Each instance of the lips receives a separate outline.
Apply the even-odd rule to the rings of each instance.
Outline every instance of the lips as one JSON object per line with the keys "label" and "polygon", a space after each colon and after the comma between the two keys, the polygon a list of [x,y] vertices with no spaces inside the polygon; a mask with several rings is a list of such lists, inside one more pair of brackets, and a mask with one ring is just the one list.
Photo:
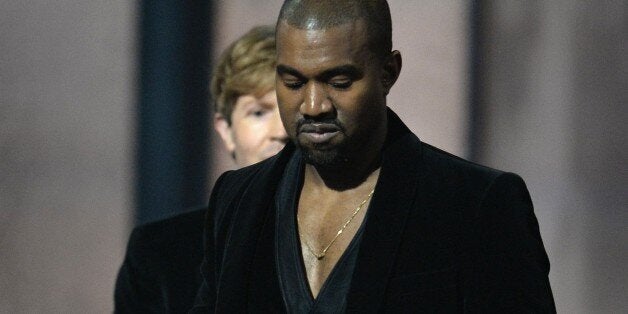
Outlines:
{"label": "lips", "polygon": [[300,136],[304,137],[309,141],[313,143],[319,144],[327,142],[339,133],[340,129],[337,125],[328,123],[311,123],[307,124],[300,125],[299,132]]}

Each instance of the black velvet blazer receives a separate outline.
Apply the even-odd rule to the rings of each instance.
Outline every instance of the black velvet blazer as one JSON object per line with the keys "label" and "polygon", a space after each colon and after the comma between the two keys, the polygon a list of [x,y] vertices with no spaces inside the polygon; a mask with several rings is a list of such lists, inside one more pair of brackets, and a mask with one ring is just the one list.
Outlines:
{"label": "black velvet blazer", "polygon": [[[526,186],[519,176],[485,167],[466,161],[422,142],[389,110],[388,132],[379,179],[371,203],[347,300],[347,311],[353,313],[554,313],[555,308],[548,278],[549,262],[540,237],[538,225]],[[277,278],[275,260],[266,256],[273,250],[274,214],[271,204],[280,177],[295,148],[290,143],[279,155],[255,165],[224,174],[215,185],[210,201],[206,232],[205,260],[202,267],[203,283],[191,313],[232,313],[255,312],[268,313],[285,312]]]}
{"label": "black velvet blazer", "polygon": [[115,308],[114,313],[186,313],[192,306],[201,281],[200,274],[200,267],[203,257],[203,230],[206,208],[202,208],[159,221],[136,227],[131,234],[128,244],[125,259],[119,271],[116,283],[114,296]]}

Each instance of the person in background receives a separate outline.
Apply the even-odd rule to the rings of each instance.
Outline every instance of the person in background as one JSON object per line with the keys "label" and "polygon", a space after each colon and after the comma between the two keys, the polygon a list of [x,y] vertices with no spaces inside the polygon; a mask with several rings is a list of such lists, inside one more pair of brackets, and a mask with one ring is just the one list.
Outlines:
{"label": "person in background", "polygon": [[[272,156],[282,149],[288,139],[280,119],[275,90],[275,75],[276,57],[274,28],[270,26],[259,26],[252,29],[229,46],[221,56],[212,76],[211,89],[214,106],[214,126],[229,153],[233,156],[236,166],[245,167]],[[186,313],[191,307],[201,281],[199,270],[203,255],[202,238],[206,206],[173,217],[134,228],[129,239],[126,255],[116,281],[114,300],[116,313]]]}

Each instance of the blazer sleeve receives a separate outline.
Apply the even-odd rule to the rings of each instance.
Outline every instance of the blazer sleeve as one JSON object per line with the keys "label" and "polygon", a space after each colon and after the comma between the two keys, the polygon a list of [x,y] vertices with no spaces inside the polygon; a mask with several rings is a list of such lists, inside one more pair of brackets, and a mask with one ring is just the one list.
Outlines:
{"label": "blazer sleeve", "polygon": [[190,309],[189,314],[198,313],[215,313],[214,309],[216,301],[217,291],[217,280],[216,275],[218,266],[215,237],[215,232],[216,222],[221,220],[220,217],[222,212],[220,208],[225,208],[225,200],[220,191],[224,188],[224,179],[229,173],[228,171],[219,177],[215,184],[211,194],[206,217],[204,234],[203,238],[204,246],[204,255],[200,270],[202,279],[201,284],[196,296],[193,307]]}
{"label": "blazer sleeve", "polygon": [[482,200],[475,227],[476,241],[476,259],[474,267],[473,296],[467,305],[471,312],[484,313],[492,312],[511,313],[552,313],[556,312],[548,277],[549,271],[549,260],[543,245],[529,193],[523,180],[517,174],[505,173],[495,179]]}
{"label": "blazer sleeve", "polygon": [[145,239],[141,228],[134,228],[131,234],[127,247],[126,255],[122,265],[119,271],[115,286],[114,299],[114,313],[153,313],[162,312],[165,310],[157,306],[162,303],[158,301],[161,297],[160,293],[155,287],[159,286],[151,280],[154,276],[148,273],[150,268],[147,264],[146,257],[149,251],[144,244],[149,242]]}

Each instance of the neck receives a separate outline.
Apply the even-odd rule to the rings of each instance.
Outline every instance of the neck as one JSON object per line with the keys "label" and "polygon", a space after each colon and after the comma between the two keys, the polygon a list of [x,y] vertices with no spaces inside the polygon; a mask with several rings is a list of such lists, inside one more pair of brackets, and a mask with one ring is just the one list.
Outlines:
{"label": "neck", "polygon": [[374,177],[376,181],[380,166],[380,155],[378,158],[367,163],[366,162],[361,165],[351,162],[343,163],[343,165],[331,167],[316,166],[307,164],[305,168],[305,179],[315,186],[325,187],[337,191],[341,191],[353,189],[368,181]]}

